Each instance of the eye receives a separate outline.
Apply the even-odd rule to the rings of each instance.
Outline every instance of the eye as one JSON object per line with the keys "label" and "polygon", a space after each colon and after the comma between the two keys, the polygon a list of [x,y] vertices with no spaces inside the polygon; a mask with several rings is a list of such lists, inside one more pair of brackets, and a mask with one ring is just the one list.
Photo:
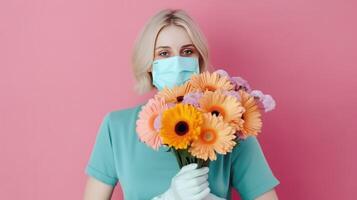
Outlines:
{"label": "eye", "polygon": [[186,55],[191,55],[193,52],[193,50],[189,49],[185,49],[184,51],[183,49],[183,54]]}
{"label": "eye", "polygon": [[165,57],[168,56],[168,52],[166,51],[161,51],[160,53],[159,51],[159,56]]}

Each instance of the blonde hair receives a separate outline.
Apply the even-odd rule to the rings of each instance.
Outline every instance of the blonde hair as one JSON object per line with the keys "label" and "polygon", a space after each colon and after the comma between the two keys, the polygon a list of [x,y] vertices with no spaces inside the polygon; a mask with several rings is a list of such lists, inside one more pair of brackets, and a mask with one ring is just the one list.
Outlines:
{"label": "blonde hair", "polygon": [[172,24],[183,27],[187,32],[194,45],[199,53],[199,58],[200,72],[212,69],[209,60],[208,44],[206,39],[198,27],[192,19],[184,10],[178,9],[165,9],[160,11],[155,15],[150,18],[150,19],[143,28],[135,41],[133,50],[132,59],[132,65],[134,74],[136,81],[134,88],[137,93],[142,94],[149,91],[153,89],[151,73],[148,71],[151,67],[154,57],[154,50],[157,37],[161,29],[167,26]]}

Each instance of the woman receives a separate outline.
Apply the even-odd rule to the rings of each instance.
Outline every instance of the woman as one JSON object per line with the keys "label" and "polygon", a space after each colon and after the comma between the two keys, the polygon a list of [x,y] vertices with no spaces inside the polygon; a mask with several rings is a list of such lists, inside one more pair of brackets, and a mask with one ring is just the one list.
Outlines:
{"label": "woman", "polygon": [[[274,187],[280,183],[273,174],[266,160],[256,137],[249,137],[240,143],[240,147],[233,150],[230,154],[217,156],[217,160],[211,162],[209,166],[197,169],[194,163],[179,169],[176,159],[171,152],[165,152],[169,149],[163,145],[156,151],[139,141],[136,131],[136,121],[140,110],[144,103],[130,108],[108,112],[102,121],[91,156],[85,171],[88,177],[84,195],[86,200],[110,199],[113,189],[119,181],[124,194],[124,198],[129,200],[168,199],[200,200],[219,199],[231,199],[231,187],[237,189],[242,199],[247,200],[253,199],[266,200],[278,199]],[[136,88],[139,93],[147,92],[154,88],[160,90],[165,86],[170,86],[174,84],[181,84],[186,80],[176,79],[174,75],[181,72],[182,62],[189,62],[192,66],[192,70],[185,76],[189,77],[196,71],[202,72],[211,68],[209,64],[207,43],[201,32],[190,17],[182,10],[175,10],[165,9],[151,18],[142,31],[135,45],[133,57],[133,67],[137,83]]]}

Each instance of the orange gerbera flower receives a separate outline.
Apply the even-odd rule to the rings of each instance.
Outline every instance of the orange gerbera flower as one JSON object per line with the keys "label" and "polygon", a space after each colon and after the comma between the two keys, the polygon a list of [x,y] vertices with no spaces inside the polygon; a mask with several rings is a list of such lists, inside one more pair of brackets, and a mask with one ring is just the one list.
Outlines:
{"label": "orange gerbera flower", "polygon": [[260,111],[257,103],[253,96],[250,95],[250,94],[243,90],[239,90],[240,100],[241,103],[245,110],[242,115],[242,119],[243,123],[239,125],[240,127],[239,126],[240,131],[244,138],[248,136],[252,135],[256,136],[261,130],[262,126],[261,113]]}
{"label": "orange gerbera flower", "polygon": [[242,114],[244,111],[244,109],[239,101],[233,96],[229,95],[225,95],[222,90],[217,90],[213,92],[211,91],[206,91],[199,101],[201,110],[205,112],[208,112],[217,116],[222,116],[224,121],[235,127],[237,127],[240,122]]}
{"label": "orange gerbera flower", "polygon": [[154,126],[154,122],[155,120],[161,112],[168,108],[169,107],[165,104],[164,99],[160,98],[153,98],[149,100],[147,104],[146,104],[142,107],[138,117],[139,118],[136,122],[136,131],[138,135],[140,140],[145,143],[149,146],[156,150],[161,146],[162,142],[158,132],[155,128]]}
{"label": "orange gerbera flower", "polygon": [[168,144],[168,146],[172,146],[176,149],[186,149],[188,145],[193,141],[191,140],[197,139],[200,133],[200,128],[203,121],[202,117],[202,113],[193,106],[189,104],[180,104],[182,103],[174,105],[176,106],[169,108],[163,112],[162,119],[161,128],[159,133],[162,139],[164,144]]}
{"label": "orange gerbera flower", "polygon": [[177,86],[176,86],[171,89],[167,87],[164,87],[164,89],[160,91],[156,94],[156,96],[164,98],[166,103],[180,103],[183,99],[184,96],[194,90],[188,80],[183,85]]}
{"label": "orange gerbera flower", "polygon": [[202,126],[200,135],[198,139],[193,141],[190,148],[187,150],[194,156],[206,160],[209,158],[211,161],[217,159],[216,153],[225,154],[228,152],[231,152],[236,143],[234,140],[236,137],[235,132],[235,128],[231,126],[227,123],[223,121],[223,116],[218,116],[212,115],[209,113],[204,113],[203,116],[204,121]]}
{"label": "orange gerbera flower", "polygon": [[207,71],[206,71],[199,74],[195,74],[191,76],[190,82],[191,82],[193,88],[195,89],[203,92],[208,90],[209,91],[215,91],[219,89],[227,90],[231,90],[234,89],[234,86],[226,76],[222,76],[215,72],[211,73]]}

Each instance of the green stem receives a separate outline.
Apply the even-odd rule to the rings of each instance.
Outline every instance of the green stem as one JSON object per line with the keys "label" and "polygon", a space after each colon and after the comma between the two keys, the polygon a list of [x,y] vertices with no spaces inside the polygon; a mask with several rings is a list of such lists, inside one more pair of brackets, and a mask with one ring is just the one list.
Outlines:
{"label": "green stem", "polygon": [[197,158],[191,155],[187,150],[188,149],[181,149],[175,150],[177,149],[173,148],[172,149],[177,161],[180,168],[180,169],[184,166],[192,163],[196,163],[198,164],[198,168],[207,167],[209,167],[209,163],[210,161],[208,158],[206,161],[202,159]]}

